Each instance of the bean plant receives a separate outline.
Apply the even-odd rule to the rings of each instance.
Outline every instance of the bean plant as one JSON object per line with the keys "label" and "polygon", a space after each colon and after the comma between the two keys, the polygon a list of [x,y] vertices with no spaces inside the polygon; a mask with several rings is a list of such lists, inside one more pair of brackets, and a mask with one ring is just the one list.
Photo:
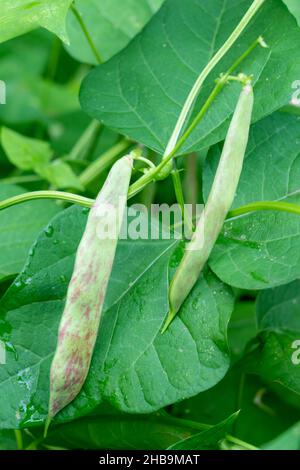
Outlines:
{"label": "bean plant", "polygon": [[[0,450],[108,449],[113,450],[300,450],[300,5],[298,0],[145,0],[2,0],[0,14]],[[180,221],[170,211],[167,224],[162,210],[177,209]]]}

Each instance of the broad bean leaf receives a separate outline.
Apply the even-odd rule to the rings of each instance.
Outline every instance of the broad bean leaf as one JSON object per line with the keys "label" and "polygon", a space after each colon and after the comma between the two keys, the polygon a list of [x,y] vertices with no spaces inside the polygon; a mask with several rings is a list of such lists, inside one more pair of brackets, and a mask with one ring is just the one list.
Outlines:
{"label": "broad bean leaf", "polygon": [[68,42],[65,23],[65,19],[72,0],[42,0],[38,1],[24,0],[2,0],[1,4],[0,21],[1,26],[0,39],[0,43],[21,35],[39,27],[43,27],[55,34],[63,41]]}
{"label": "broad bean leaf", "polygon": [[[52,217],[60,211],[60,207],[55,203],[51,201],[34,201],[27,202],[20,206],[13,207],[0,211],[0,281],[10,278],[19,273],[23,266],[30,248],[41,229],[49,222]],[[0,201],[26,192],[23,188],[14,185],[0,184]]]}
{"label": "broad bean leaf", "polygon": [[121,449],[132,450],[161,450],[165,449],[174,443],[190,436],[196,431],[178,420],[176,422],[166,416],[146,415],[137,416],[115,414],[117,415],[89,417],[59,426],[49,433],[46,443],[52,445],[58,445],[63,446],[69,449],[106,449],[117,450]]}
{"label": "broad bean leaf", "polygon": [[261,447],[265,450],[291,450],[295,451],[296,450],[300,450],[300,423],[297,423],[291,428],[270,442]]}
{"label": "broad bean leaf", "polygon": [[[251,0],[229,2],[225,0],[184,0],[167,0],[159,11],[142,32],[132,42],[128,47],[105,64],[92,71],[83,82],[81,93],[81,105],[88,114],[98,119],[106,125],[160,152],[164,150],[186,99],[199,74],[215,53],[229,36],[251,4]],[[257,48],[240,67],[239,71],[254,75],[255,93],[255,107],[253,119],[257,121],[289,102],[291,98],[292,84],[300,76],[300,64],[295,60],[300,44],[300,32],[295,20],[283,3],[277,0],[267,0],[246,31],[210,76],[202,90],[196,106],[198,111],[210,93],[219,74],[226,71],[232,64],[253,42],[258,36],[263,35],[270,49]],[[180,152],[185,153],[211,145],[223,139],[228,128],[229,120],[235,107],[240,90],[240,86],[231,85],[224,90],[205,117],[186,142]]]}
{"label": "broad bean leaf", "polygon": [[260,333],[257,339],[257,347],[245,359],[245,367],[250,371],[258,374],[266,380],[280,384],[296,394],[300,395],[300,327],[299,304],[300,299],[299,292],[299,280],[287,286],[283,286],[275,289],[265,291],[260,294],[257,306],[257,316]]}
{"label": "broad bean leaf", "polygon": [[[140,31],[162,4],[164,0],[103,0],[100,2],[97,0],[76,0],[76,7],[83,19],[91,37],[102,59],[106,60],[110,58],[126,46],[135,35]],[[70,42],[66,49],[73,57],[81,62],[93,64],[98,64],[89,44],[86,39],[78,22],[78,21],[71,10],[67,17],[67,29]]]}
{"label": "broad bean leaf", "polygon": [[[106,304],[97,344],[87,380],[79,397],[58,416],[61,422],[86,414],[104,400],[123,411],[137,413],[148,413],[212,387],[225,375],[229,365],[228,348],[226,338],[227,326],[233,306],[233,297],[230,289],[225,286],[210,272],[201,277],[183,308],[181,313],[163,336],[160,331],[168,310],[168,267],[171,254],[177,242],[173,240],[139,241],[123,240],[119,245],[106,299]],[[43,422],[47,414],[49,370],[56,344],[58,324],[63,310],[67,286],[72,272],[74,256],[86,222],[86,212],[74,207],[54,219],[32,248],[30,257],[25,268],[1,301],[1,338],[9,347],[7,365],[0,368],[0,424],[3,428],[24,427]],[[177,252],[171,263],[178,263]]]}
{"label": "broad bean leaf", "polygon": [[238,414],[234,414],[228,418],[224,421],[213,427],[203,431],[188,438],[182,440],[170,446],[168,450],[214,450],[218,448],[219,442],[223,439],[232,431],[232,427],[234,423],[237,418]]}

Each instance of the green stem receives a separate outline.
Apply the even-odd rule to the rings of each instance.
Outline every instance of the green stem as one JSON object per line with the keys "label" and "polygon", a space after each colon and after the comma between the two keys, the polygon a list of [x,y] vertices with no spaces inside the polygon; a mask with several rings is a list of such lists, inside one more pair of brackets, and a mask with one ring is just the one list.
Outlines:
{"label": "green stem", "polygon": [[278,211],[291,213],[295,214],[300,215],[300,205],[290,203],[280,202],[273,202],[264,201],[260,202],[257,202],[246,205],[233,210],[228,213],[228,219],[234,218],[243,215],[253,212],[260,211]]}
{"label": "green stem", "polygon": [[254,1],[249,9],[238,25],[227,40],[210,61],[199,76],[192,89],[186,101],[179,117],[176,125],[165,151],[164,158],[165,158],[172,152],[175,147],[188,115],[193,105],[204,82],[208,76],[233,45],[240,36],[254,16],[263,4],[265,0],[254,0]]}
{"label": "green stem", "polygon": [[103,62],[102,58],[97,49],[89,32],[85,24],[81,15],[74,4],[71,4],[71,9],[77,20],[83,32],[92,51],[98,63],[98,64],[102,64]]}
{"label": "green stem", "polygon": [[69,160],[84,160],[89,154],[94,142],[98,138],[101,127],[101,123],[95,120],[92,120],[72,149],[68,156]]}
{"label": "green stem", "polygon": [[186,213],[185,208],[185,204],[183,190],[180,175],[176,165],[175,161],[173,161],[173,169],[171,173],[177,202],[179,205],[181,210],[183,221],[183,222],[187,224],[190,233],[192,234],[194,229],[192,221],[188,214]]}
{"label": "green stem", "polygon": [[227,83],[229,77],[253,50],[260,44],[262,44],[262,39],[260,36],[234,63],[224,75],[218,80],[216,85],[205,103],[191,124],[173,148],[169,154],[165,156],[158,166],[154,169],[149,171],[146,175],[142,176],[139,180],[132,184],[129,189],[129,198],[133,197],[139,192],[148,184],[153,181],[160,172],[176,154],[182,147],[190,135],[209,109],[216,98]]}
{"label": "green stem", "polygon": [[[24,202],[41,199],[48,199],[61,200],[71,204],[77,204],[89,208],[93,206],[95,200],[70,193],[57,191],[36,191],[34,192],[30,192],[15,196],[0,202],[0,211],[2,210]],[[275,211],[286,212],[300,215],[300,205],[290,203],[278,202],[257,202],[233,210],[228,213],[227,220],[250,213],[258,211]]]}
{"label": "green stem", "polygon": [[22,432],[20,430],[16,430],[14,431],[17,445],[18,450],[23,450],[23,439]]}
{"label": "green stem", "polygon": [[122,139],[122,140],[108,150],[108,151],[103,154],[96,160],[85,170],[83,172],[80,176],[80,181],[82,185],[86,187],[96,179],[116,161],[120,154],[128,150],[132,145],[132,143],[126,139]]}
{"label": "green stem", "polygon": [[25,175],[23,176],[16,176],[0,179],[0,183],[11,184],[16,184],[16,185],[20,184],[24,184],[28,183],[37,182],[43,181],[44,180],[40,177],[36,175]]}
{"label": "green stem", "polygon": [[45,78],[50,81],[55,79],[57,68],[59,61],[62,44],[60,40],[55,36],[53,40],[52,48],[51,49],[49,61],[45,75]]}
{"label": "green stem", "polygon": [[237,438],[229,435],[227,435],[226,438],[228,441],[232,443],[242,447],[248,450],[259,450],[258,448],[252,445]]}
{"label": "green stem", "polygon": [[50,199],[59,200],[74,204],[78,204],[89,208],[93,206],[94,200],[70,193],[57,191],[36,191],[34,192],[30,192],[15,196],[0,202],[0,210],[8,208],[24,202],[40,199]]}

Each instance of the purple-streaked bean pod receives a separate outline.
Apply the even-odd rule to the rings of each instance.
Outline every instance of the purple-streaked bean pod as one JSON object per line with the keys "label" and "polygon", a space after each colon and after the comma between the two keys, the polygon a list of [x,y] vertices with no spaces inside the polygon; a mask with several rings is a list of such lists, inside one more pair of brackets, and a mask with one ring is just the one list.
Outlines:
{"label": "purple-streaked bean pod", "polygon": [[200,218],[195,232],[190,243],[187,245],[184,256],[175,274],[170,286],[169,295],[170,310],[163,329],[165,331],[176,315],[197,281],[209,257],[222,228],[227,214],[232,205],[240,178],[249,135],[254,98],[252,85],[248,82],[243,88],[238,101],[226,138],[221,157],[215,177],[206,206]]}
{"label": "purple-streaked bean pod", "polygon": [[87,224],[76,255],[75,265],[67,294],[66,302],[59,328],[57,347],[51,368],[50,377],[50,392],[48,424],[56,414],[74,400],[80,391],[86,379],[89,369],[98,332],[106,292],[111,273],[123,217],[126,206],[128,190],[132,171],[132,156],[125,156],[114,164],[89,214]]}

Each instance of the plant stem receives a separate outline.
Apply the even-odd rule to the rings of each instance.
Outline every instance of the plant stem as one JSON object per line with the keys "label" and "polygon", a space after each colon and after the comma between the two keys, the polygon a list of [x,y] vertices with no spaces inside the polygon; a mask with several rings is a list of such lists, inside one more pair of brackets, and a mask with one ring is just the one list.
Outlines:
{"label": "plant stem", "polygon": [[92,120],[72,149],[68,156],[69,160],[84,160],[89,153],[92,146],[94,142],[97,138],[99,134],[101,127],[101,123],[95,120]]}
{"label": "plant stem", "polygon": [[16,430],[14,431],[17,445],[18,450],[23,450],[23,438],[21,430]]}
{"label": "plant stem", "polygon": [[132,145],[132,143],[126,139],[122,139],[122,140],[112,147],[93,162],[91,164],[80,176],[80,181],[82,185],[86,187],[96,179],[117,160],[120,154],[128,150]]}
{"label": "plant stem", "polygon": [[179,151],[195,128],[199,123],[209,109],[216,98],[227,83],[229,77],[245,59],[261,42],[261,38],[258,38],[234,63],[229,69],[218,81],[210,95],[205,103],[189,127],[178,141],[169,154],[165,156],[158,166],[154,169],[149,171],[146,175],[142,176],[139,180],[132,184],[129,189],[129,198],[133,197],[139,192],[157,176],[164,167],[176,154]]}
{"label": "plant stem", "polygon": [[52,48],[51,49],[49,61],[45,75],[45,78],[50,81],[55,79],[57,68],[59,61],[62,44],[60,40],[55,36],[53,40]]}
{"label": "plant stem", "polygon": [[0,202],[0,210],[8,208],[24,202],[41,199],[50,199],[59,200],[74,204],[78,204],[88,208],[91,208],[95,200],[87,198],[74,194],[65,192],[55,191],[36,191],[34,192],[30,192],[15,196]]}
{"label": "plant stem", "polygon": [[176,145],[183,127],[186,121],[187,117],[204,82],[208,76],[233,45],[247,26],[257,12],[263,4],[265,0],[254,0],[254,1],[249,9],[238,25],[227,40],[210,61],[199,76],[192,89],[184,105],[172,135],[166,148],[164,155],[164,159],[172,152]]}
{"label": "plant stem", "polygon": [[233,218],[253,212],[260,211],[278,211],[291,213],[295,214],[300,215],[300,205],[290,203],[280,202],[273,202],[263,201],[261,202],[257,202],[246,205],[233,210],[228,213],[227,219]]}
{"label": "plant stem", "polygon": [[36,175],[27,175],[21,176],[14,176],[1,179],[0,178],[0,183],[9,184],[14,184],[18,185],[19,184],[24,184],[28,183],[37,182],[43,181],[44,180],[40,177]]}
{"label": "plant stem", "polygon": [[173,167],[174,167],[171,173],[177,202],[179,204],[181,211],[184,224],[185,222],[191,235],[192,234],[194,229],[192,221],[188,214],[186,213],[185,208],[185,204],[183,191],[181,181],[180,175],[176,165],[175,161],[173,161]]}
{"label": "plant stem", "polygon": [[71,9],[77,20],[83,32],[92,51],[98,63],[98,64],[102,64],[103,62],[102,58],[98,51],[90,34],[86,26],[80,13],[77,9],[74,3],[71,5]]}
{"label": "plant stem", "polygon": [[237,438],[229,435],[227,435],[226,438],[229,441],[248,450],[259,450],[258,448]]}
{"label": "plant stem", "polygon": [[[73,204],[77,204],[88,208],[92,207],[95,201],[96,200],[84,197],[71,193],[56,191],[36,191],[34,192],[30,192],[15,196],[0,202],[0,211],[18,204],[29,201],[41,199],[48,199],[61,200]],[[300,205],[290,203],[278,202],[269,202],[256,202],[233,210],[228,213],[227,220],[253,212],[262,211],[275,211],[291,213],[300,215]]]}

